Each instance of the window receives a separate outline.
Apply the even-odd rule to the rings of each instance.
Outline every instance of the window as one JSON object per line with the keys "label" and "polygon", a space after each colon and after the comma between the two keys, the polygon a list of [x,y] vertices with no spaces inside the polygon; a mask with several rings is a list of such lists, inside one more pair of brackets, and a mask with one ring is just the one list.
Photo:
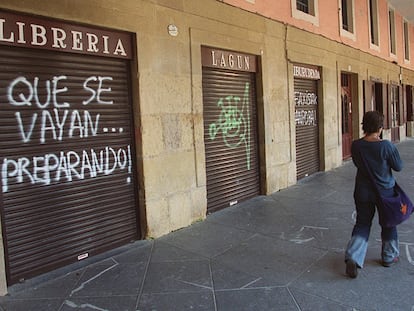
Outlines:
{"label": "window", "polygon": [[404,21],[403,26],[404,51],[404,59],[407,61],[411,60],[410,59],[410,46],[409,29],[409,25],[407,21]]}
{"label": "window", "polygon": [[312,12],[312,8],[309,0],[296,0],[296,6],[297,10],[301,11],[308,14],[315,15]]}
{"label": "window", "polygon": [[319,26],[318,8],[318,0],[291,0],[292,14],[294,18],[303,20],[311,23],[317,26]]}
{"label": "window", "polygon": [[355,34],[354,13],[354,0],[339,0],[340,10],[340,24],[341,22],[340,34],[343,36],[348,37],[354,40],[355,42],[356,38]]}
{"label": "window", "polygon": [[370,25],[369,23],[370,29],[370,38],[371,48],[379,47],[379,36],[378,15],[378,5],[377,0],[368,0],[369,2],[369,19]]}
{"label": "window", "polygon": [[391,117],[390,122],[391,120],[391,127],[394,128],[399,126],[400,124],[399,119],[400,115],[399,98],[399,90],[398,86],[394,85],[390,85],[390,101]]}
{"label": "window", "polygon": [[389,33],[390,53],[394,55],[396,55],[396,43],[395,24],[395,17],[394,10],[390,8],[389,9]]}
{"label": "window", "polygon": [[349,32],[353,33],[353,5],[352,0],[341,0],[341,4],[342,22],[342,29],[343,29]]}

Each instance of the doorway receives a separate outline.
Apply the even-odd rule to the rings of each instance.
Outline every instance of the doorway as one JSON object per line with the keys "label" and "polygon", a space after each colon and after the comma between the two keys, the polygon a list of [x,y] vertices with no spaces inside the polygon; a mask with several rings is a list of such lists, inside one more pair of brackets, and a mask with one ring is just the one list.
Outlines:
{"label": "doorway", "polygon": [[399,87],[396,85],[391,85],[390,88],[390,112],[391,134],[391,141],[394,142],[399,142],[400,140],[399,130],[400,122],[400,112],[399,91]]}
{"label": "doorway", "polygon": [[351,74],[341,73],[341,92],[342,126],[342,155],[344,160],[351,157],[351,146],[353,137],[352,124],[352,97],[351,78]]}

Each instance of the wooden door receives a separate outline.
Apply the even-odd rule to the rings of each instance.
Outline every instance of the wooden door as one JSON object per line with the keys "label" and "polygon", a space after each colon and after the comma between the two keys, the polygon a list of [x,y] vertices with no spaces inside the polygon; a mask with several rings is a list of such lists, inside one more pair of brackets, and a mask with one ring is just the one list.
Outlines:
{"label": "wooden door", "polygon": [[351,75],[342,73],[341,76],[341,94],[342,116],[342,147],[343,159],[348,159],[351,155],[351,146],[353,137],[352,128],[352,104],[351,81]]}

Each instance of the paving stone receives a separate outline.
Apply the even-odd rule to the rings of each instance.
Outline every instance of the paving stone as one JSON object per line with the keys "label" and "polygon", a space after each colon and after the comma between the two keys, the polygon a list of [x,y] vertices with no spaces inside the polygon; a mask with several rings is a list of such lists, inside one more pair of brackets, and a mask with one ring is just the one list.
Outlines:
{"label": "paving stone", "polygon": [[229,311],[233,310],[242,311],[286,311],[297,311],[298,308],[289,292],[286,288],[264,288],[260,289],[249,289],[225,291],[220,291],[216,293],[217,305],[217,311]]}
{"label": "paving stone", "polygon": [[181,292],[190,292],[211,291],[213,287],[211,277],[209,261],[205,260],[206,261],[189,261],[167,262],[155,262],[150,264],[146,277],[143,291],[144,293]]}
{"label": "paving stone", "polygon": [[199,292],[197,293],[174,293],[152,294],[143,294],[141,298],[138,306],[137,311],[164,311],[162,310],[175,311],[193,310],[202,311],[208,311],[215,310],[215,306],[214,299],[212,292]]}

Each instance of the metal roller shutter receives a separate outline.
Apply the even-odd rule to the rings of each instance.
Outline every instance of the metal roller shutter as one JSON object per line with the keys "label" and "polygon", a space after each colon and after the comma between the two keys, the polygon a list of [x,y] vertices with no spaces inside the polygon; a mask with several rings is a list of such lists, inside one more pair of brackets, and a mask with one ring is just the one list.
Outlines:
{"label": "metal roller shutter", "polygon": [[131,104],[129,93],[129,61],[109,58],[8,47],[0,47],[0,64],[2,69],[0,73],[0,152],[2,168],[2,196],[1,205],[3,234],[5,243],[8,284],[11,284],[129,242],[138,238],[136,186],[132,161],[134,152]]}
{"label": "metal roller shutter", "polygon": [[297,180],[319,171],[320,170],[319,139],[318,113],[317,90],[317,81],[305,79],[294,79],[295,104],[296,138],[296,152]]}
{"label": "metal roller shutter", "polygon": [[203,68],[203,93],[204,115],[204,134],[206,158],[208,212],[212,212],[260,194],[259,167],[257,139],[257,124],[255,78],[255,74],[250,72],[241,72],[211,68]]}

